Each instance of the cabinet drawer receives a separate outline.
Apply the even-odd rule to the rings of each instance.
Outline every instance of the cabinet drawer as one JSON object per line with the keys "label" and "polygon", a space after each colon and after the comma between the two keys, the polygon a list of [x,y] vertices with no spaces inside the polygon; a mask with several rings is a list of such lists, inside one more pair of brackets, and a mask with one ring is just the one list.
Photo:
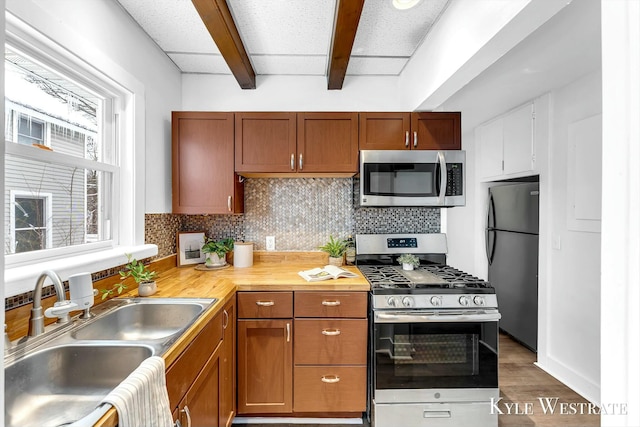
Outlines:
{"label": "cabinet drawer", "polygon": [[338,318],[342,317],[367,318],[367,292],[295,292],[295,317],[327,317]]}
{"label": "cabinet drawer", "polygon": [[237,294],[238,302],[238,318],[289,318],[293,317],[293,292],[241,292]]}
{"label": "cabinet drawer", "polygon": [[325,367],[294,367],[294,412],[361,412],[366,410],[366,367],[338,367],[329,366]]}
{"label": "cabinet drawer", "polygon": [[211,320],[173,364],[168,369],[166,373],[166,379],[167,387],[171,408],[176,407],[198,375],[200,371],[222,341],[223,333],[223,314],[219,313],[215,318]]}
{"label": "cabinet drawer", "polygon": [[368,323],[366,319],[296,319],[294,325],[294,360],[296,365],[331,365],[335,364],[352,365],[366,365],[367,345],[367,333]]}

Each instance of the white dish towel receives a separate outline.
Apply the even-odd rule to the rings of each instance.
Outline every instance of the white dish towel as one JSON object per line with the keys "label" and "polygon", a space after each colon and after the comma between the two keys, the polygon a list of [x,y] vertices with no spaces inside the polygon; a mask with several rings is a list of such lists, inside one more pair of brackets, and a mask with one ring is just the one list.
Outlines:
{"label": "white dish towel", "polygon": [[119,421],[119,427],[170,427],[174,425],[170,409],[165,376],[165,364],[163,359],[157,356],[153,356],[144,360],[137,369],[133,372],[112,391],[106,396],[102,403],[110,403],[117,409]]}

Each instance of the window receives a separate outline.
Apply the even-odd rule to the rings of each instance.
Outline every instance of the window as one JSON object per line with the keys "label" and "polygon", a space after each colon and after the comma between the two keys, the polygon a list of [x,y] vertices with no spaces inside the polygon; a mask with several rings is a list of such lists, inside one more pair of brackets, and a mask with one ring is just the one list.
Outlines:
{"label": "window", "polygon": [[4,165],[5,193],[4,197],[5,257],[4,286],[5,296],[11,296],[32,290],[37,277],[44,269],[54,269],[64,281],[69,275],[85,271],[99,271],[122,265],[127,252],[140,259],[158,254],[156,245],[144,245],[144,164],[145,118],[144,85],[119,64],[95,51],[87,52],[85,43],[76,43],[79,35],[69,28],[59,30],[53,38],[36,30],[6,10],[5,45],[5,140]]}
{"label": "window", "polygon": [[[6,228],[14,231],[6,234],[5,249],[6,255],[111,241],[109,222],[112,215],[112,184],[119,171],[110,155],[114,150],[115,140],[104,131],[106,123],[114,123],[113,99],[97,90],[78,83],[75,78],[24,53],[8,44],[5,48],[5,113],[7,117],[5,172],[6,191],[27,195],[13,200],[14,215],[8,215]],[[45,207],[49,213],[45,218]]]}
{"label": "window", "polygon": [[35,196],[21,192],[12,191],[11,194],[11,220],[12,230],[11,237],[12,253],[28,252],[32,251],[45,249],[51,246],[51,194],[43,194]]}
{"label": "window", "polygon": [[44,145],[44,132],[45,126],[44,122],[32,118],[24,114],[19,114],[18,121],[17,138],[17,142],[21,144],[30,145],[37,144]]}

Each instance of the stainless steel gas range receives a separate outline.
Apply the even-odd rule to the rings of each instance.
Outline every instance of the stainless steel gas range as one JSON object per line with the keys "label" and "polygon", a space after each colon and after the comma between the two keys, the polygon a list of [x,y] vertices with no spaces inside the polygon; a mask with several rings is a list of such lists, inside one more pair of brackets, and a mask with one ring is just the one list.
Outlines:
{"label": "stainless steel gas range", "polygon": [[[382,234],[382,235],[356,235],[356,265],[371,284],[371,335],[370,339],[371,421],[373,427],[391,427],[400,425],[408,427],[496,427],[498,423],[497,415],[491,406],[492,400],[499,398],[498,379],[498,322],[500,317],[494,288],[488,283],[446,264],[447,243],[445,234]],[[396,261],[401,253],[412,253],[420,258],[420,267],[406,272]]]}

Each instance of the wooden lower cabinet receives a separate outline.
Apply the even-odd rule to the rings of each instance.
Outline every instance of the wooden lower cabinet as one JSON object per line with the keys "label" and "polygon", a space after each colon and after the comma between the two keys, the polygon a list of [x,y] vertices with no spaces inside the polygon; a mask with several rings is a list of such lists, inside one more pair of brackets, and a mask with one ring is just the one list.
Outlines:
{"label": "wooden lower cabinet", "polygon": [[292,407],[292,319],[251,320],[239,319],[237,323],[238,357],[238,414],[275,413],[292,413]]}
{"label": "wooden lower cabinet", "polygon": [[[298,291],[292,292],[239,292],[238,297],[237,347],[238,369],[238,414],[297,414],[326,416],[333,414],[358,414],[366,410],[367,358],[367,341],[368,329],[366,292],[317,292]],[[269,313],[292,317],[264,319]]]}
{"label": "wooden lower cabinet", "polygon": [[223,311],[223,339],[220,359],[221,375],[219,395],[219,427],[230,427],[236,414],[237,407],[236,362],[236,303],[235,298],[232,301],[228,302]]}
{"label": "wooden lower cabinet", "polygon": [[364,366],[295,366],[294,371],[294,412],[308,413],[317,412],[331,413],[364,412],[366,408],[366,365]]}
{"label": "wooden lower cabinet", "polygon": [[203,426],[218,427],[220,418],[220,395],[221,373],[220,360],[221,346],[219,346],[216,351],[211,357],[179,405],[178,410],[178,418],[182,426]]}
{"label": "wooden lower cabinet", "polygon": [[227,427],[231,425],[236,412],[235,389],[235,297],[225,305],[222,311],[211,320],[186,349],[167,370],[166,378],[170,404],[173,410],[174,420],[179,420],[181,426],[196,426]]}

